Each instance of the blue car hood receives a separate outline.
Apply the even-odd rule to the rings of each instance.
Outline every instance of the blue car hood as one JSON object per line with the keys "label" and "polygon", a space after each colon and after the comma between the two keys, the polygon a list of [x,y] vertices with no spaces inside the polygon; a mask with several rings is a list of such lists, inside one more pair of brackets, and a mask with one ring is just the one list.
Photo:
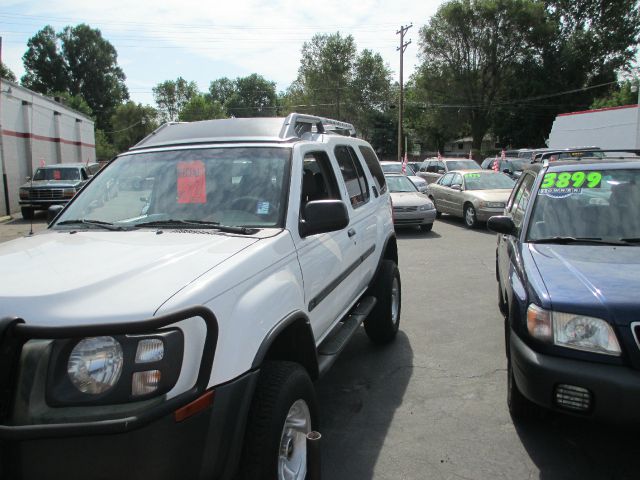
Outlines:
{"label": "blue car hood", "polygon": [[626,246],[607,246],[528,244],[529,250],[547,289],[552,310],[576,313],[602,318],[619,325],[627,325],[631,322],[640,320],[640,247]]}

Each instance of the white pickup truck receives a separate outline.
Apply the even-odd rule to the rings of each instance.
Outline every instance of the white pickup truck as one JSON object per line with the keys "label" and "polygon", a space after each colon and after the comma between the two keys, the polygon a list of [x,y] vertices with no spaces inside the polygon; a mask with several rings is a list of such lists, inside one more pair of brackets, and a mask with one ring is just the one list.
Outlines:
{"label": "white pickup truck", "polygon": [[361,322],[372,341],[385,344],[395,338],[400,321],[401,287],[390,197],[377,157],[368,142],[336,132],[356,133],[351,125],[312,116],[292,114],[285,118],[235,119],[166,124],[103,168],[67,206],[50,208],[51,222],[47,231],[0,245],[0,478],[101,478],[304,479],[307,471],[306,435],[317,428],[318,409],[312,382],[328,369]]}

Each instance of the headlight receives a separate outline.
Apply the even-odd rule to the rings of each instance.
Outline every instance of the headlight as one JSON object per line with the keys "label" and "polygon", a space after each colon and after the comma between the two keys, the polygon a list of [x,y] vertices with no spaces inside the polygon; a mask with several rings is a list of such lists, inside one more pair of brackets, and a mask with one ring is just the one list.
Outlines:
{"label": "headlight", "polygon": [[76,189],[74,188],[67,188],[63,189],[63,197],[66,198],[72,198],[76,193]]}
{"label": "headlight", "polygon": [[506,203],[502,202],[487,202],[483,201],[481,202],[480,203],[480,207],[491,208],[504,208]]}
{"label": "headlight", "polygon": [[21,188],[19,191],[19,198],[22,199],[28,199],[29,197],[29,190],[25,188]]}
{"label": "headlight", "polygon": [[429,202],[431,203],[424,204],[419,206],[418,209],[420,211],[425,211],[432,210],[434,207],[433,203]]}
{"label": "headlight", "polygon": [[112,337],[105,336],[86,338],[80,341],[73,349],[70,355],[67,367],[67,372],[72,383],[79,391],[89,394],[101,394],[111,389],[118,381],[122,372],[123,362],[123,351],[119,342]]}
{"label": "headlight", "polygon": [[545,310],[531,303],[527,311],[527,328],[530,335],[538,340],[564,347],[580,350],[618,356],[622,353],[614,331],[608,323],[601,319],[579,315]]}

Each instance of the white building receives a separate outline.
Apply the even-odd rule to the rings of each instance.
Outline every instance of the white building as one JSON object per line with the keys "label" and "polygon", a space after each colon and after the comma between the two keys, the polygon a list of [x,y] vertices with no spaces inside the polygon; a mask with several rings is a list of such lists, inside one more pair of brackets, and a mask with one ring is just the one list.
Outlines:
{"label": "white building", "polygon": [[19,211],[18,196],[18,188],[40,165],[61,163],[86,162],[96,162],[94,124],[92,119],[50,98],[34,92],[8,80],[0,79],[0,173],[2,180],[0,184],[0,217]]}
{"label": "white building", "polygon": [[622,149],[626,148],[635,149],[640,148],[640,109],[638,105],[626,105],[628,106],[615,107],[575,112],[558,115],[553,124],[549,138],[549,148],[558,149],[562,148],[595,146],[605,149]]}

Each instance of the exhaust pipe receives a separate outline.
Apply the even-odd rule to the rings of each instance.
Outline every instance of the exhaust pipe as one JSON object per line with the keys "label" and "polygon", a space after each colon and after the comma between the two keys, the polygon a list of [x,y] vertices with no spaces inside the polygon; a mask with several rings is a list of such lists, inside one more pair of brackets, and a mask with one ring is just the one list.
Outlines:
{"label": "exhaust pipe", "polygon": [[320,445],[321,435],[318,431],[313,431],[308,433],[306,437],[307,455],[307,471],[306,480],[321,480],[321,462]]}

